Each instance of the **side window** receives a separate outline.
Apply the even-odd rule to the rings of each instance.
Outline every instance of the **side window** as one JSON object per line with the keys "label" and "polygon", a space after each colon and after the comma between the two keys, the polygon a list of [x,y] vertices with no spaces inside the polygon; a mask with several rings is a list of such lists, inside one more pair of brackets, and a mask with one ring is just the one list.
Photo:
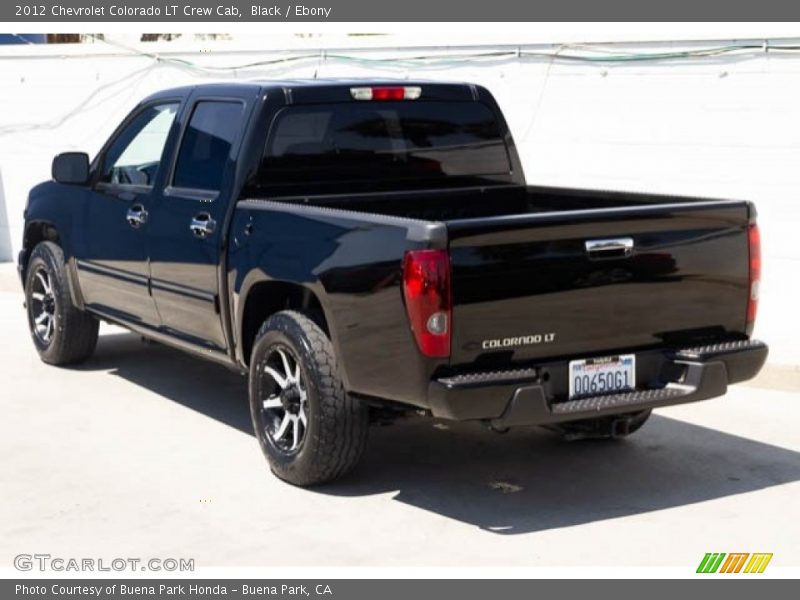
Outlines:
{"label": "side window", "polygon": [[167,138],[179,107],[179,103],[166,103],[148,107],[138,114],[116,138],[105,155],[102,181],[107,183],[152,186],[158,172],[160,162]]}
{"label": "side window", "polygon": [[202,101],[197,103],[183,138],[176,164],[173,185],[177,187],[219,191],[225,168],[230,158],[231,147],[240,129],[244,105],[238,102],[226,101]]}

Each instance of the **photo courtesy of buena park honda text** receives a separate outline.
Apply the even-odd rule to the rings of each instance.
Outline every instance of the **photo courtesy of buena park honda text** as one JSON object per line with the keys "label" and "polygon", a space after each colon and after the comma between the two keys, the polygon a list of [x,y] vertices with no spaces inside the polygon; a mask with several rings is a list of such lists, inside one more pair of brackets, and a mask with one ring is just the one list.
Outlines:
{"label": "photo courtesy of buena park honda text", "polygon": [[23,600],[218,599],[530,598],[537,596],[673,599],[677,596],[790,597],[800,574],[800,249],[800,102],[800,7],[785,0],[648,3],[620,0],[595,3],[320,0],[299,3],[250,0],[16,0],[0,6],[0,486],[0,597]]}

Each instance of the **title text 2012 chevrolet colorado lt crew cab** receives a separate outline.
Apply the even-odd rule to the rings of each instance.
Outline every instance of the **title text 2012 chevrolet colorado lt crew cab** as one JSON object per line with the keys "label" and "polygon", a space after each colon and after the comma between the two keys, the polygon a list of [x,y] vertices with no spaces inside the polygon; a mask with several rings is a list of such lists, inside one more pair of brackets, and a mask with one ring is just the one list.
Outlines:
{"label": "title text 2012 chevrolet colorado lt crew cab", "polygon": [[572,437],[619,437],[639,429],[653,408],[724,395],[729,384],[754,377],[766,360],[767,346],[751,339],[761,265],[754,206],[747,202],[527,186],[510,131],[492,95],[477,85],[418,82],[314,80],[199,85],[155,93],[135,107],[91,163],[84,153],[64,153],[53,159],[52,180],[33,188],[25,212],[24,244],[18,260],[33,341],[44,362],[65,366],[88,359],[96,345],[99,319],[115,323],[153,339],[248,373],[254,430],[275,474],[300,486],[331,480],[349,471],[363,454],[369,422],[416,409],[442,419],[481,420],[495,430],[542,424]]}

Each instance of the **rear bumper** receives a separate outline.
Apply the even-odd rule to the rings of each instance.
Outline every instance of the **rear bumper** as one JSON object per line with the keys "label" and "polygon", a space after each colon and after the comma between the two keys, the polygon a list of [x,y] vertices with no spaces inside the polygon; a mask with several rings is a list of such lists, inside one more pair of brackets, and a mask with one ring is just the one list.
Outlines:
{"label": "rear bumper", "polygon": [[490,421],[493,426],[500,428],[515,426],[557,423],[637,411],[698,401],[725,395],[728,385],[752,378],[758,373],[766,361],[768,348],[762,341],[742,340],[706,346],[664,352],[660,371],[675,376],[654,388],[564,401],[557,401],[548,395],[549,386],[540,367],[510,371],[469,374],[435,380],[430,383],[428,393],[431,409],[435,417],[459,420],[477,419]]}

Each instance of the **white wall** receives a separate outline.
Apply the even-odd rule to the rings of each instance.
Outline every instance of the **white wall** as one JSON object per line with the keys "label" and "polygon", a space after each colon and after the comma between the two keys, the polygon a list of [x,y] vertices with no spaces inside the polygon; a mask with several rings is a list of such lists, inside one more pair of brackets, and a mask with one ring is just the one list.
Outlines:
{"label": "white wall", "polygon": [[11,239],[12,237],[10,229],[5,197],[2,173],[2,169],[0,169],[0,262],[7,260],[12,256],[12,244]]}
{"label": "white wall", "polygon": [[[759,206],[765,260],[765,278],[759,331],[772,342],[779,359],[794,359],[800,319],[793,318],[793,300],[800,297],[797,276],[800,258],[796,229],[800,223],[800,101],[800,54],[761,53],[712,59],[632,63],[572,63],[547,59],[487,61],[428,67],[372,65],[315,57],[305,62],[221,72],[185,68],[96,44],[87,47],[0,49],[0,260],[9,260],[20,245],[23,203],[30,186],[49,177],[50,160],[56,152],[75,148],[95,152],[125,113],[145,94],[161,88],[209,79],[273,77],[375,75],[463,80],[484,84],[494,93],[505,112],[518,143],[528,179],[534,183],[755,199]],[[167,46],[140,46],[208,67],[239,65],[290,55],[275,49],[277,42],[264,41],[261,49],[216,43],[192,46],[173,55]],[[374,58],[455,52],[459,49],[335,49],[338,40],[329,41],[327,53]],[[605,46],[615,53],[671,50],[677,42]],[[399,40],[347,40],[347,45],[391,46]],[[728,41],[703,43],[680,42],[681,49],[733,43]],[[770,44],[791,44],[799,40],[770,40]],[[324,40],[312,39],[305,46],[322,46]],[[483,46],[469,51],[489,51],[499,46]],[[551,51],[559,46],[539,46],[531,49]],[[306,53],[309,48],[295,48],[294,53]]]}

